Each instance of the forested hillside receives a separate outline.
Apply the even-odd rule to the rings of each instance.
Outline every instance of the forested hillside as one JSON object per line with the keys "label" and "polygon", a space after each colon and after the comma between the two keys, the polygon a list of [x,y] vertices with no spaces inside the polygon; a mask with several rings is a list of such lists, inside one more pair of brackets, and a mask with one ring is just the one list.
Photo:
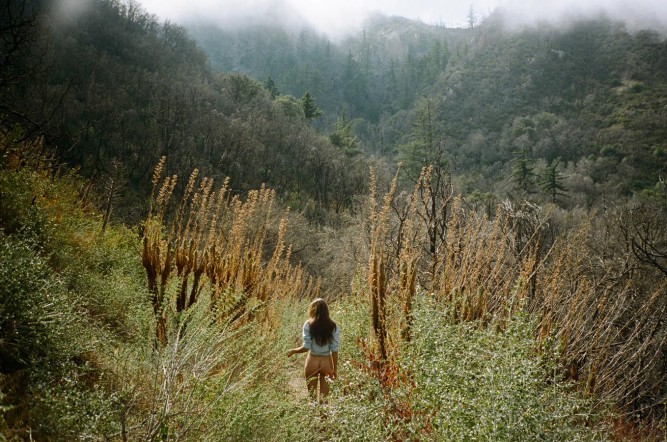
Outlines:
{"label": "forested hillside", "polygon": [[[333,40],[295,19],[286,27],[287,10],[270,21],[215,25],[216,21],[163,22],[133,0],[36,1],[9,0],[0,14],[0,434],[0,440],[238,441],[348,440],[661,440],[667,430],[667,185],[667,38],[651,30],[631,31],[611,20],[576,21],[561,29],[545,23],[511,31],[498,13],[468,29],[450,29],[396,17],[372,16],[360,33]],[[307,397],[302,360],[285,358],[288,349],[299,345],[310,300],[324,296],[341,331],[339,373],[324,404]]]}
{"label": "forested hillside", "polygon": [[[204,54],[188,36],[184,28],[171,22],[160,23],[137,3],[92,0],[83,2],[82,9],[73,15],[62,16],[57,11],[27,19],[24,32],[31,37],[24,45],[35,57],[11,59],[4,69],[16,73],[18,80],[26,73],[32,76],[32,81],[7,82],[2,91],[3,106],[8,112],[3,120],[5,130],[21,123],[26,135],[44,134],[47,140],[58,147],[58,159],[82,168],[85,175],[100,179],[107,174],[124,184],[117,189],[125,194],[121,202],[137,220],[137,203],[145,199],[151,170],[161,156],[169,156],[168,172],[184,175],[194,168],[216,178],[231,177],[231,185],[241,192],[267,183],[299,205],[307,206],[310,201],[327,208],[339,210],[350,204],[350,196],[363,190],[366,185],[367,170],[359,159],[354,161],[308,125],[298,100],[275,102],[267,90],[248,77],[211,70]],[[33,2],[17,2],[33,8]]]}
{"label": "forested hillside", "polygon": [[296,96],[308,91],[314,95],[326,113],[325,120],[333,122],[337,113],[344,108],[356,118],[360,117],[375,123],[385,114],[392,114],[411,105],[417,93],[423,93],[427,85],[431,85],[446,65],[450,47],[466,38],[469,32],[465,30],[453,30],[425,25],[405,19],[377,16],[367,22],[368,27],[361,35],[333,41],[309,27],[296,28],[283,26],[279,24],[244,26],[222,29],[205,21],[188,25],[188,29],[210,57],[212,65],[227,71],[246,73],[260,81],[272,80],[279,91]]}
{"label": "forested hillside", "polygon": [[667,104],[667,44],[664,37],[652,30],[629,32],[623,24],[604,19],[575,22],[563,30],[545,23],[521,30],[506,30],[502,16],[493,16],[474,29],[447,29],[398,18],[378,18],[368,21],[362,33],[335,43],[307,29],[297,32],[275,26],[226,31],[200,25],[192,27],[194,35],[211,58],[212,63],[225,69],[247,73],[262,82],[270,77],[278,89],[297,96],[309,91],[328,114],[325,125],[335,126],[336,115],[343,113],[353,124],[366,152],[380,152],[392,161],[400,160],[415,173],[442,153],[465,192],[491,192],[501,196],[539,193],[537,182],[519,189],[512,185],[512,164],[525,157],[537,175],[547,174],[550,166],[556,167],[573,199],[561,201],[569,206],[581,204],[590,206],[601,198],[664,190],[659,178],[666,174]]}

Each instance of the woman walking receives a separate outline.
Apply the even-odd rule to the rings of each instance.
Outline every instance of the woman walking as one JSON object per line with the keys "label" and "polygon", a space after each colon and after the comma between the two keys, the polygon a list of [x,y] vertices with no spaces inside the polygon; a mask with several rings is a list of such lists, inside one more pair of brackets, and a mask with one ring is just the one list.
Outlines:
{"label": "woman walking", "polygon": [[321,402],[329,392],[328,379],[334,380],[337,376],[339,337],[340,330],[336,323],[330,319],[328,306],[323,298],[318,298],[311,302],[308,310],[309,318],[303,325],[303,346],[289,350],[286,356],[290,357],[294,354],[308,352],[304,371],[308,389],[313,399],[317,398],[318,382]]}

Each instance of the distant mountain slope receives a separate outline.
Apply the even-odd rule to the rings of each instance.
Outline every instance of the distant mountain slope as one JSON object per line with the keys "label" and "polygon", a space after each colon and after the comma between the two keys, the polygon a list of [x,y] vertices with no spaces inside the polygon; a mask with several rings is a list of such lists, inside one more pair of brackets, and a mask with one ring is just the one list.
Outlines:
{"label": "distant mountain slope", "polygon": [[270,76],[282,91],[298,96],[308,89],[328,115],[322,127],[332,124],[336,114],[345,108],[367,150],[381,152],[390,158],[405,158],[405,146],[413,146],[423,97],[432,103],[433,134],[438,142],[430,146],[430,153],[415,161],[428,162],[437,143],[462,179],[462,189],[511,193],[510,170],[517,151],[524,151],[540,172],[557,160],[562,172],[572,179],[573,192],[588,195],[570,204],[591,203],[601,194],[628,195],[641,191],[652,191],[667,170],[667,44],[663,36],[653,31],[629,32],[623,24],[603,19],[578,22],[563,30],[544,24],[519,31],[508,31],[499,16],[492,16],[475,29],[448,29],[399,18],[372,17],[361,32],[336,44],[308,29],[296,33],[279,27],[252,27],[227,31],[211,26],[190,28],[216,65],[232,71],[239,70],[261,80]]}
{"label": "distant mountain slope", "polygon": [[[275,23],[250,25],[245,27],[225,27],[206,20],[186,24],[188,30],[210,57],[212,65],[228,72],[243,72],[262,82],[270,76],[282,92],[297,96],[309,91],[315,96],[331,121],[343,107],[357,116],[376,122],[383,113],[392,113],[411,104],[416,93],[420,93],[428,83],[417,70],[418,59],[429,52],[442,48],[443,64],[449,47],[455,45],[465,37],[468,31],[432,26],[402,18],[376,15],[367,22],[362,33],[336,42],[306,26],[292,27]],[[399,91],[399,84],[406,86]]]}
{"label": "distant mountain slope", "polygon": [[629,34],[622,24],[599,20],[578,23],[566,31],[546,27],[529,29],[519,33],[508,33],[498,23],[490,22],[479,30],[469,52],[456,63],[449,64],[436,86],[442,134],[452,143],[451,153],[464,170],[492,166],[492,161],[510,161],[513,150],[526,149],[533,160],[549,163],[558,159],[571,163],[571,172],[591,178],[595,183],[611,185],[615,191],[626,194],[654,187],[667,165],[667,40],[652,30]]}

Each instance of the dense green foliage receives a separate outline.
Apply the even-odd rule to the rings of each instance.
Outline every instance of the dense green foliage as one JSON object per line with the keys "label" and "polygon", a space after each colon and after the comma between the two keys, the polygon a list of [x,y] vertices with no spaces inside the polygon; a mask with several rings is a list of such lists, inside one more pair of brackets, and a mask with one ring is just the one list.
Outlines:
{"label": "dense green foliage", "polygon": [[212,323],[204,299],[180,316],[169,316],[174,327],[165,350],[153,351],[153,315],[139,257],[139,244],[135,233],[111,223],[102,235],[101,221],[78,192],[83,182],[73,176],[54,179],[43,172],[9,168],[0,172],[2,242],[0,246],[0,320],[2,325],[0,380],[3,414],[0,429],[6,438],[49,440],[100,438],[115,440],[311,440],[373,440],[415,438],[465,441],[471,437],[501,440],[540,437],[559,440],[601,440],[597,419],[589,406],[554,377],[552,353],[535,354],[530,323],[520,317],[502,334],[470,324],[456,325],[425,297],[420,297],[415,309],[414,340],[409,352],[399,357],[400,382],[390,390],[381,387],[366,366],[367,350],[363,345],[369,325],[367,300],[349,298],[332,306],[332,315],[344,330],[340,380],[334,383],[330,405],[322,406],[307,403],[299,360],[286,363],[283,351],[298,342],[306,308],[305,302],[277,303],[270,333],[258,332],[259,322],[240,327]]}
{"label": "dense green foliage", "polygon": [[188,23],[187,28],[210,57],[212,65],[226,71],[241,72],[263,80],[270,77],[277,90],[299,97],[307,90],[316,97],[330,123],[341,108],[347,108],[353,116],[372,122],[390,117],[400,110],[408,108],[413,102],[416,94],[424,93],[444,69],[451,55],[450,46],[460,45],[467,37],[468,31],[431,26],[398,17],[389,18],[378,15],[368,21],[363,35],[347,37],[337,43],[305,25],[299,28],[278,23],[243,27],[234,26],[222,27],[203,21]]}
{"label": "dense green foliage", "polygon": [[[136,232],[111,222],[103,233],[101,219],[82,192],[85,182],[74,175],[54,178],[50,171],[4,163],[0,175],[0,378],[0,440],[67,440],[90,439],[125,440],[239,440],[256,439],[289,440],[287,434],[276,430],[278,419],[288,419],[297,412],[296,403],[283,401],[287,374],[280,364],[267,363],[281,358],[286,336],[278,334],[259,339],[254,328],[212,323],[207,302],[202,301],[182,316],[168,310],[171,327],[168,346],[160,353],[153,351],[154,317],[140,255],[140,242]],[[8,150],[3,150],[3,158],[15,158]],[[174,286],[167,295],[173,300],[176,290]]]}
{"label": "dense green foliage", "polygon": [[345,348],[353,351],[353,356],[341,372],[342,385],[334,384],[334,395],[320,428],[330,440],[552,440],[605,440],[588,403],[567,390],[567,386],[549,378],[554,375],[556,349],[550,349],[541,354],[536,353],[531,333],[532,327],[525,318],[516,318],[505,331],[499,333],[492,328],[481,327],[477,324],[453,324],[449,315],[429,296],[418,296],[414,312],[414,335],[406,353],[399,356],[395,384],[384,387],[363,362],[365,358],[364,348],[352,341],[355,337],[364,335],[368,319],[363,316],[364,309],[354,304],[338,309],[338,318],[346,328]]}
{"label": "dense green foliage", "polygon": [[[220,28],[203,22],[187,27],[204,49],[199,49],[183,27],[159,22],[136,3],[107,0],[87,0],[79,13],[67,17],[49,9],[35,17],[29,8],[23,32],[30,36],[3,67],[7,80],[0,89],[5,129],[18,121],[28,135],[43,132],[50,143],[58,145],[60,156],[100,182],[112,174],[114,161],[122,163],[121,213],[138,219],[150,169],[163,154],[170,158],[169,170],[182,175],[196,167],[209,177],[231,176],[233,188],[243,191],[268,183],[301,210],[313,203],[319,209],[339,211],[351,205],[350,195],[364,191],[366,166],[349,154],[357,151],[381,153],[389,163],[400,161],[412,177],[437,156],[449,161],[459,190],[520,197],[513,183],[512,159],[515,151],[524,151],[540,177],[555,160],[569,197],[556,199],[563,207],[594,206],[600,199],[660,190],[660,177],[665,171],[667,42],[654,31],[629,32],[622,24],[602,19],[575,23],[563,30],[544,24],[518,31],[505,30],[502,17],[493,16],[473,29],[448,29],[397,18],[374,17],[360,34],[335,42],[307,28],[295,32],[278,24]],[[354,123],[343,136],[360,141],[352,148],[341,140],[339,115]],[[539,202],[553,201],[553,195],[535,190],[531,198]],[[210,66],[241,74],[221,74]],[[321,136],[310,125],[334,137]]]}
{"label": "dense green foliage", "polygon": [[22,422],[32,429],[33,436],[44,440],[77,438],[83,435],[110,431],[117,400],[116,393],[105,388],[105,359],[114,346],[121,343],[131,346],[145,334],[143,327],[141,274],[136,267],[130,232],[116,228],[101,238],[98,220],[86,212],[86,205],[79,202],[76,186],[81,183],[69,176],[52,182],[47,174],[29,170],[8,170],[1,171],[0,221],[2,244],[0,251],[2,334],[0,347],[4,404],[8,406],[5,419],[11,429],[4,435],[25,438]]}

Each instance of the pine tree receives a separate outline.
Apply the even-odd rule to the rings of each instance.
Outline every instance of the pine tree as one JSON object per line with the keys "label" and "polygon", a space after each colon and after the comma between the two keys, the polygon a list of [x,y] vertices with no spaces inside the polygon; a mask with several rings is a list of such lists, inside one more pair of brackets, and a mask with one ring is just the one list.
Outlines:
{"label": "pine tree", "polygon": [[269,76],[264,84],[265,87],[270,94],[272,99],[275,99],[278,95],[279,97],[280,93],[273,79]]}
{"label": "pine tree", "polygon": [[540,187],[544,195],[550,197],[552,203],[557,203],[557,197],[567,197],[566,193],[568,190],[562,183],[563,178],[558,169],[559,164],[559,160],[555,160],[550,166],[547,166],[539,182]]}
{"label": "pine tree", "polygon": [[476,16],[473,5],[471,4],[469,8],[468,17],[468,28],[473,29],[475,25],[476,21]]}
{"label": "pine tree", "polygon": [[424,98],[418,103],[416,111],[416,118],[412,128],[409,134],[409,139],[407,143],[398,146],[398,160],[402,163],[404,172],[413,180],[417,179],[421,171],[422,167],[432,163],[438,154],[440,145],[442,141],[437,132],[436,119],[436,104],[431,98]]}
{"label": "pine tree", "polygon": [[527,157],[527,150],[522,149],[514,152],[515,158],[513,161],[511,180],[514,185],[514,190],[521,193],[528,194],[532,193],[534,188],[534,182],[536,175],[534,172],[534,167],[531,162]]}
{"label": "pine tree", "polygon": [[321,110],[319,109],[314,100],[308,91],[306,91],[301,99],[301,104],[303,109],[304,115],[306,119],[312,119],[320,117],[322,114]]}
{"label": "pine tree", "polygon": [[344,109],[337,118],[333,128],[333,132],[329,135],[332,144],[342,149],[346,155],[352,157],[357,155],[361,152],[358,147],[359,142],[358,138],[354,135],[353,130],[354,121],[348,120],[347,115]]}

